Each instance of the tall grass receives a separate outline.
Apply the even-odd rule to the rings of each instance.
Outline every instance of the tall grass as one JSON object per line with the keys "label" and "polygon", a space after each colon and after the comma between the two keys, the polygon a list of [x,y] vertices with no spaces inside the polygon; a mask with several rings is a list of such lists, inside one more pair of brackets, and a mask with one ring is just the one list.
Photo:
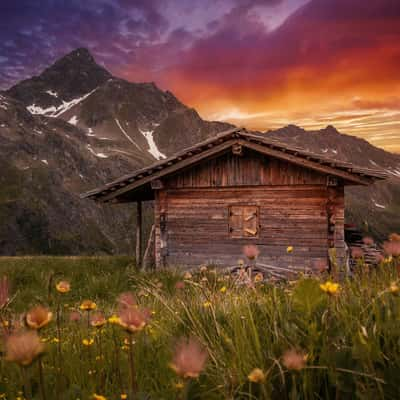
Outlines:
{"label": "tall grass", "polygon": [[[389,262],[372,271],[361,267],[358,277],[341,282],[338,294],[328,295],[319,285],[330,277],[311,278],[303,277],[296,281],[276,284],[258,283],[253,287],[236,285],[232,278],[210,270],[196,273],[182,285],[183,278],[177,270],[143,274],[134,271],[129,259],[80,259],[33,258],[1,261],[0,275],[7,274],[11,280],[15,297],[11,303],[9,315],[17,315],[35,304],[42,303],[54,308],[57,302],[61,302],[61,333],[62,381],[57,384],[58,369],[57,335],[55,323],[51,323],[40,332],[47,348],[43,361],[46,390],[50,398],[75,399],[89,399],[96,393],[111,399],[120,399],[121,395],[129,392],[128,346],[125,333],[119,325],[109,324],[101,328],[88,328],[84,317],[80,322],[69,322],[68,315],[72,309],[76,310],[83,299],[90,298],[109,316],[116,312],[115,301],[118,294],[128,290],[134,293],[140,305],[152,309],[152,319],[145,329],[134,336],[134,360],[137,386],[140,392],[136,398],[164,400],[181,398],[180,380],[169,366],[174,345],[180,336],[196,336],[207,349],[209,356],[206,368],[199,378],[190,381],[187,396],[191,399],[400,399],[400,298],[396,289],[399,279],[397,269]],[[23,381],[17,366],[0,358],[0,396],[3,392],[8,400],[21,396]],[[305,356],[305,363],[293,370],[285,360],[285,354],[289,349]],[[34,363],[29,370],[34,398],[40,399],[37,367]],[[62,278],[71,281],[72,290],[65,294],[55,293],[53,282]],[[262,383],[251,382],[247,377],[256,368],[262,369],[265,378]],[[93,345],[85,346],[82,339],[94,339]]]}

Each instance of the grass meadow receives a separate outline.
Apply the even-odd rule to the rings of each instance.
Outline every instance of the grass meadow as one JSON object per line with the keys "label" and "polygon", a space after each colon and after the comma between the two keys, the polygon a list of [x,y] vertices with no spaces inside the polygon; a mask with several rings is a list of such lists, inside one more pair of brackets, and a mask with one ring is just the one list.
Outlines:
{"label": "grass meadow", "polygon": [[153,273],[138,273],[129,257],[76,258],[62,257],[0,258],[0,277],[7,276],[0,286],[0,309],[2,333],[0,364],[0,399],[82,399],[112,400],[123,399],[208,399],[400,399],[400,306],[399,275],[395,260],[387,260],[372,270],[360,263],[355,277],[343,280],[335,285],[335,279],[327,275],[284,282],[253,282],[244,285],[210,267],[196,270],[190,274],[172,270]]}

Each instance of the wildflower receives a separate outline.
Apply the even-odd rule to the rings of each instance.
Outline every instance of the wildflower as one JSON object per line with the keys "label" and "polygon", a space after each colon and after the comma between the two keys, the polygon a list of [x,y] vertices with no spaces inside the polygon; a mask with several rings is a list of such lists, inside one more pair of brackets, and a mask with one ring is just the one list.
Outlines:
{"label": "wildflower", "polygon": [[137,304],[136,300],[134,296],[131,292],[126,292],[119,295],[117,302],[118,300],[118,304],[121,309],[135,307]]}
{"label": "wildflower", "polygon": [[257,258],[259,254],[259,250],[258,250],[257,246],[253,245],[247,245],[243,247],[243,253],[249,260],[253,260]]}
{"label": "wildflower", "polygon": [[185,285],[186,284],[182,281],[178,281],[177,283],[176,281],[175,288],[175,289],[179,290],[184,289]]}
{"label": "wildflower", "polygon": [[394,233],[393,233],[389,235],[389,240],[392,241],[396,242],[400,242],[400,234]]}
{"label": "wildflower", "polygon": [[211,307],[212,303],[210,301],[206,301],[203,303],[203,307],[206,308],[207,308]]}
{"label": "wildflower", "polygon": [[90,319],[90,325],[97,328],[101,327],[106,324],[107,321],[102,313],[95,313],[97,314],[92,315]]}
{"label": "wildflower", "polygon": [[304,352],[298,351],[294,349],[292,349],[285,352],[282,358],[282,362],[285,367],[290,370],[298,370],[298,371],[304,368],[307,360],[307,356]]}
{"label": "wildflower", "polygon": [[33,331],[23,332],[15,333],[6,338],[5,342],[5,346],[6,360],[14,362],[24,366],[30,365],[34,360],[37,357],[44,351],[44,346],[41,342],[37,332]]}
{"label": "wildflower", "polygon": [[358,247],[355,247],[351,248],[351,254],[352,258],[356,259],[360,259],[364,257],[364,253],[362,249]]}
{"label": "wildflower", "polygon": [[395,257],[400,256],[400,241],[390,241],[388,242],[384,242],[383,247],[385,253],[386,255]]}
{"label": "wildflower", "polygon": [[88,347],[93,345],[94,341],[94,339],[92,338],[86,339],[86,338],[82,340],[82,343],[83,345]]}
{"label": "wildflower", "polygon": [[396,294],[400,291],[400,289],[396,282],[392,282],[390,285],[389,289],[391,293]]}
{"label": "wildflower", "polygon": [[184,389],[185,386],[183,382],[178,382],[175,384],[175,388],[178,390],[180,390]]}
{"label": "wildflower", "polygon": [[120,319],[119,324],[121,326],[129,332],[132,333],[142,330],[146,325],[150,319],[152,313],[147,309],[131,308],[122,311],[119,316]]}
{"label": "wildflower", "polygon": [[96,303],[90,300],[84,300],[79,307],[81,310],[86,311],[90,311],[96,309],[97,307]]}
{"label": "wildflower", "polygon": [[172,362],[170,365],[173,370],[180,376],[184,378],[197,378],[205,366],[208,356],[207,350],[202,346],[198,340],[194,338],[186,340],[181,339],[177,344]]}
{"label": "wildflower", "polygon": [[7,276],[3,276],[0,280],[0,310],[4,307],[5,307],[9,300],[9,284]]}
{"label": "wildflower", "polygon": [[261,273],[257,273],[254,278],[254,282],[259,283],[257,282],[262,282],[264,279],[263,274]]}
{"label": "wildflower", "polygon": [[325,283],[320,285],[321,290],[322,290],[327,293],[332,295],[337,293],[340,288],[340,286],[338,283],[334,283],[332,282],[328,281]]}
{"label": "wildflower", "polygon": [[184,279],[188,280],[192,279],[192,274],[190,272],[186,272],[184,275]]}
{"label": "wildflower", "polygon": [[368,237],[364,237],[362,240],[364,244],[370,246],[374,244],[374,239],[372,237],[366,236]]}
{"label": "wildflower", "polygon": [[111,324],[120,324],[120,318],[116,315],[112,315],[112,316],[108,318],[108,322]]}
{"label": "wildflower", "polygon": [[61,341],[56,337],[55,336],[52,340],[53,343],[58,343]]}
{"label": "wildflower", "polygon": [[128,395],[124,393],[123,392],[120,396],[120,398],[121,400],[125,400],[128,399]]}
{"label": "wildflower", "polygon": [[70,321],[72,322],[76,322],[80,321],[81,317],[81,314],[77,311],[72,311],[69,316]]}
{"label": "wildflower", "polygon": [[293,246],[288,246],[286,250],[288,254],[292,253],[294,249]]}
{"label": "wildflower", "polygon": [[221,293],[226,293],[227,289],[226,286],[221,287],[219,290]]}
{"label": "wildflower", "polygon": [[71,287],[69,282],[67,281],[61,281],[56,284],[56,290],[60,293],[66,293],[70,291]]}
{"label": "wildflower", "polygon": [[92,400],[107,400],[106,397],[98,394],[94,393],[92,398],[94,399]]}
{"label": "wildflower", "polygon": [[259,368],[256,368],[252,370],[248,376],[248,380],[251,382],[256,383],[261,383],[265,382],[266,377],[264,372]]}
{"label": "wildflower", "polygon": [[25,318],[26,322],[26,323],[29,327],[33,329],[37,329],[37,330],[45,326],[51,321],[52,317],[52,312],[51,312],[46,308],[42,306],[37,306],[28,311]]}

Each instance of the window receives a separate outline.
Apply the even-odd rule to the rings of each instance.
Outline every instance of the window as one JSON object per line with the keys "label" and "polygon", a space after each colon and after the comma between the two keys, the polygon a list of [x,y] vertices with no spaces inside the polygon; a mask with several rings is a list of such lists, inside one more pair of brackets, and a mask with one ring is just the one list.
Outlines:
{"label": "window", "polygon": [[229,206],[229,233],[231,238],[259,238],[259,206]]}

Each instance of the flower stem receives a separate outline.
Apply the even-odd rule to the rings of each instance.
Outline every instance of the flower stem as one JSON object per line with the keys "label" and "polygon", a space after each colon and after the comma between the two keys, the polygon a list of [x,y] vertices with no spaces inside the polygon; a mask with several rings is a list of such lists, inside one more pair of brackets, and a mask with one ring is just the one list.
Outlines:
{"label": "flower stem", "polygon": [[41,395],[42,400],[46,400],[46,393],[44,380],[43,367],[42,357],[39,357],[38,362],[39,380],[40,389]]}
{"label": "flower stem", "polygon": [[28,367],[21,366],[24,384],[24,393],[26,400],[32,400],[32,391],[30,379],[28,372]]}
{"label": "flower stem", "polygon": [[128,334],[129,348],[129,360],[130,376],[130,380],[131,392],[132,398],[136,397],[137,388],[136,383],[135,377],[134,356],[133,341],[132,334]]}

